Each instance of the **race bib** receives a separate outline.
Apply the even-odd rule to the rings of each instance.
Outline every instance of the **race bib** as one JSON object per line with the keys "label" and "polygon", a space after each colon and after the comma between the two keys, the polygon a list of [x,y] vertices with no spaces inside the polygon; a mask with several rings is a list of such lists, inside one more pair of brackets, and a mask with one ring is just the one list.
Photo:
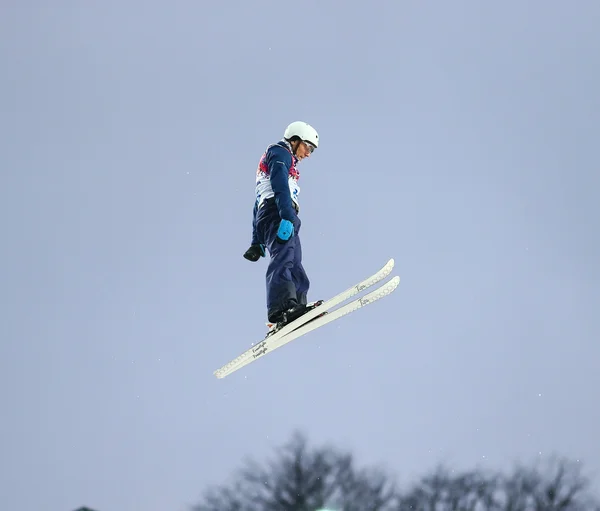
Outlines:
{"label": "race bib", "polygon": [[290,191],[291,197],[294,202],[298,203],[298,196],[300,192],[300,186],[298,185],[298,181],[292,177],[291,176],[288,180]]}

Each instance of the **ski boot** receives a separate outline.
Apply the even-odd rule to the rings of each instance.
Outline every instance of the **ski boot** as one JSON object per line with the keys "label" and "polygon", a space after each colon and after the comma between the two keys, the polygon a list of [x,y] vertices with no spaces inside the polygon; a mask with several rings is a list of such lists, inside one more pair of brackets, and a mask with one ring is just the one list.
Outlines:
{"label": "ski boot", "polygon": [[[268,330],[266,337],[268,337],[278,331],[285,326],[299,318],[314,308],[319,306],[325,301],[319,300],[314,302],[310,302],[306,304],[299,304],[283,312],[281,316],[281,320],[275,323],[266,323]],[[327,312],[323,312],[310,320],[307,323],[324,315]]]}

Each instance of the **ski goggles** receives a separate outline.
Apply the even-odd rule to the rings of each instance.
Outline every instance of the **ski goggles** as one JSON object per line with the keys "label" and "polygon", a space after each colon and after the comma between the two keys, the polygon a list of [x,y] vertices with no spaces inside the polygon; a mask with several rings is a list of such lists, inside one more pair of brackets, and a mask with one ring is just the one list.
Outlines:
{"label": "ski goggles", "polygon": [[302,141],[307,148],[310,154],[312,154],[316,148],[313,144],[307,141],[304,140]]}

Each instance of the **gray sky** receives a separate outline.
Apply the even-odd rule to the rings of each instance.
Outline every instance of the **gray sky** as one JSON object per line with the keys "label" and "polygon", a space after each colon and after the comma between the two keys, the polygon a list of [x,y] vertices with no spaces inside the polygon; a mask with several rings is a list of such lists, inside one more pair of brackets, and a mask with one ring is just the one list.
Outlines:
{"label": "gray sky", "polygon": [[[0,509],[62,511],[86,504],[103,511],[186,509],[208,484],[224,482],[246,454],[262,460],[300,428],[316,443],[331,441],[356,453],[360,463],[382,463],[406,482],[444,461],[460,469],[477,465],[501,468],[556,453],[582,460],[593,474],[600,472],[600,346],[600,328],[592,313],[600,309],[600,218],[598,158],[600,11],[598,2],[475,2],[263,2],[52,2],[7,0],[0,8],[0,136],[1,180],[0,225],[5,247],[1,254],[0,437]],[[264,336],[266,316],[264,275],[267,261],[252,264],[241,257],[249,243],[256,163],[267,145],[279,139],[289,121],[306,119],[320,131],[321,147],[301,169],[302,240],[312,299],[326,298],[359,281],[394,256],[402,284],[390,297],[292,343],[223,381],[211,373]]]}

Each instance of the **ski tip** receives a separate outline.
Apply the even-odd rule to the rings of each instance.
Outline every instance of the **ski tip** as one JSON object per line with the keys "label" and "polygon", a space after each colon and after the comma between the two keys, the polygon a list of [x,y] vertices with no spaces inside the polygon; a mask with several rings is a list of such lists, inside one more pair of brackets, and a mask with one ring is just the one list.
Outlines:
{"label": "ski tip", "polygon": [[380,271],[387,275],[388,274],[392,271],[395,265],[395,261],[394,258],[390,258]]}

